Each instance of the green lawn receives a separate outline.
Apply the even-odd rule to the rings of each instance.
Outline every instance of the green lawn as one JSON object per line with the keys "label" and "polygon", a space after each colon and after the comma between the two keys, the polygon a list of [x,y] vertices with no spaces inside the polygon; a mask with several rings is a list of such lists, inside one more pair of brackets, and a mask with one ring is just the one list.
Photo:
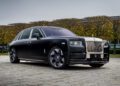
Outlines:
{"label": "green lawn", "polygon": [[120,54],[110,54],[110,57],[114,58],[112,57],[116,58],[120,58]]}
{"label": "green lawn", "polygon": [[8,53],[0,53],[0,55],[8,55]]}

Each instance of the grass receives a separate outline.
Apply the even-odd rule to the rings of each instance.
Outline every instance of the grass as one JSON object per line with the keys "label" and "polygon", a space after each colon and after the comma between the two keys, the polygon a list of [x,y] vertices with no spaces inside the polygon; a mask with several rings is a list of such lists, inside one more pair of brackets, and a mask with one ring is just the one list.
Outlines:
{"label": "grass", "polygon": [[8,53],[0,53],[0,55],[8,55]]}
{"label": "grass", "polygon": [[113,58],[120,58],[120,54],[110,54],[110,57]]}

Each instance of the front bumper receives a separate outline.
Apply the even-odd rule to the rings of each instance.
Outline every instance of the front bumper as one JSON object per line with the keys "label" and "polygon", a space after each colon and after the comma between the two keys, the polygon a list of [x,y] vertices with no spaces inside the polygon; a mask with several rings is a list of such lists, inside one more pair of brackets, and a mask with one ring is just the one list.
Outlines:
{"label": "front bumper", "polygon": [[[87,58],[88,55],[85,53],[73,53],[75,54],[71,53],[70,56],[69,63],[72,64],[90,64],[94,63],[99,64],[104,64],[108,62],[109,62],[109,54],[105,54],[103,55],[99,54],[95,55],[97,54],[90,54],[90,56],[91,57]],[[101,58],[101,56],[102,56],[102,57]]]}
{"label": "front bumper", "polygon": [[69,64],[90,64],[94,63],[99,64],[104,64],[108,62],[109,62],[109,54],[108,49],[106,52],[105,50],[100,52],[87,52],[86,48],[76,47],[70,47],[69,58]]}
{"label": "front bumper", "polygon": [[81,60],[75,59],[70,59],[69,63],[70,61],[70,64],[93,64],[91,63],[98,64],[104,64],[110,62],[107,60],[96,61],[92,61],[91,59],[91,61],[87,59],[79,59]]}

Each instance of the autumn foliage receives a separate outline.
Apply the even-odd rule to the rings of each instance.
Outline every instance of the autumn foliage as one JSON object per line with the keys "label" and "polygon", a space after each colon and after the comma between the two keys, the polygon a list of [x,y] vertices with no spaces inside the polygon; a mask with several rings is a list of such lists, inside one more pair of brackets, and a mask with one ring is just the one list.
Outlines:
{"label": "autumn foliage", "polygon": [[120,39],[120,19],[115,19],[111,17],[103,16],[97,16],[95,17],[90,17],[82,19],[77,19],[73,18],[69,19],[59,19],[52,21],[41,21],[26,23],[17,23],[6,25],[1,25],[0,28],[0,44],[7,44],[15,37],[17,33],[21,31],[23,29],[34,26],[57,26],[66,28],[72,31],[78,35],[81,36],[91,36],[98,37],[103,39],[108,40],[111,42],[118,42]]}

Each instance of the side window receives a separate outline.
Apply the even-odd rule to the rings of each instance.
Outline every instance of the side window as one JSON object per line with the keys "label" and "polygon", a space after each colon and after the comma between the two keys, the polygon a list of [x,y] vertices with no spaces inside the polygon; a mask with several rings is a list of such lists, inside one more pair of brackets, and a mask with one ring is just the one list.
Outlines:
{"label": "side window", "polygon": [[42,36],[42,35],[38,29],[33,29],[32,36],[31,38],[36,38],[36,36],[37,36],[41,38]]}
{"label": "side window", "polygon": [[28,39],[30,35],[31,29],[28,29],[24,30],[20,39]]}

